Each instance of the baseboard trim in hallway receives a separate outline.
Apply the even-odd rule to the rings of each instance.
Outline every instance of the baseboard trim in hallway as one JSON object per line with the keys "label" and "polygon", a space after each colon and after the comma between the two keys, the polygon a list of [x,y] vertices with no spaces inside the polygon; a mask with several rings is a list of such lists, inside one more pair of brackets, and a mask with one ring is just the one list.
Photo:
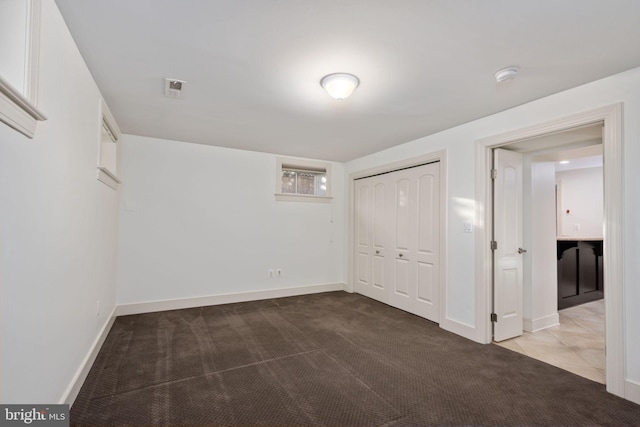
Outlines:
{"label": "baseboard trim in hallway", "polygon": [[640,405],[640,383],[627,379],[625,381],[625,394],[624,398],[633,402]]}

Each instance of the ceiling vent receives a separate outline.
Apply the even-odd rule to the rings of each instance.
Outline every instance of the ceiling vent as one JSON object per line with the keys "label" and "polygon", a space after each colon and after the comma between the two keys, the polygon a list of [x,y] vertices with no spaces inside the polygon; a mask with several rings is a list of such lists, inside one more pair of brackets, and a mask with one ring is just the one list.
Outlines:
{"label": "ceiling vent", "polygon": [[176,99],[183,98],[183,91],[186,81],[179,80],[177,79],[165,78],[165,87],[164,92],[166,97]]}

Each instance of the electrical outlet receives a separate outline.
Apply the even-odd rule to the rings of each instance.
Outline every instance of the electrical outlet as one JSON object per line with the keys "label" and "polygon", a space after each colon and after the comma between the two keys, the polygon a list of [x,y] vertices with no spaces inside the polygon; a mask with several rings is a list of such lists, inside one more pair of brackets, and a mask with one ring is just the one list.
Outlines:
{"label": "electrical outlet", "polygon": [[278,268],[276,271],[276,273],[277,277],[281,277],[282,275],[282,269]]}
{"label": "electrical outlet", "polygon": [[274,276],[274,271],[273,269],[269,269],[268,272],[268,276],[269,278],[273,278]]}

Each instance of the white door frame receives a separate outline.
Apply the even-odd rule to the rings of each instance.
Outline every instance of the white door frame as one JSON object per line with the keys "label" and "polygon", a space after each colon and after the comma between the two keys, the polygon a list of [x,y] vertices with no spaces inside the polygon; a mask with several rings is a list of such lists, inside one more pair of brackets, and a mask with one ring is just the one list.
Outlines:
{"label": "white door frame", "polygon": [[604,268],[606,325],[606,387],[608,392],[624,398],[624,312],[623,295],[624,289],[623,266],[623,185],[622,134],[622,102],[612,105],[493,136],[476,141],[476,287],[476,324],[478,332],[478,342],[491,343],[491,323],[490,319],[492,291],[491,281],[492,263],[490,244],[492,234],[491,189],[491,149],[518,141],[598,122],[604,122],[603,140],[604,210]]}
{"label": "white door frame", "polygon": [[348,269],[347,286],[345,291],[353,293],[355,289],[356,277],[354,253],[355,249],[355,180],[361,178],[394,171],[436,161],[440,162],[440,247],[439,272],[440,276],[439,303],[439,317],[438,324],[442,323],[446,313],[446,266],[447,254],[446,250],[447,234],[446,220],[447,204],[447,187],[446,183],[447,171],[447,150],[440,150],[434,152],[366,169],[349,174],[348,183],[349,200],[348,205]]}

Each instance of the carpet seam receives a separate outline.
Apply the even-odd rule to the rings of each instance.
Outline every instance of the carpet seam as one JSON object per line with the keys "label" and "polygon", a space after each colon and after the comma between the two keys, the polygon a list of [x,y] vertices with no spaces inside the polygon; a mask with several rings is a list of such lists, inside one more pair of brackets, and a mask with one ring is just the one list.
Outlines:
{"label": "carpet seam", "polygon": [[321,352],[325,349],[315,349],[307,351],[265,360],[230,368],[198,375],[161,382],[144,386],[121,392],[108,394],[100,396],[90,399],[90,400],[95,401],[117,396],[120,396],[136,392],[147,389],[152,389],[164,385],[175,384],[200,378],[204,378],[220,374],[263,364],[312,353],[317,352]]}

